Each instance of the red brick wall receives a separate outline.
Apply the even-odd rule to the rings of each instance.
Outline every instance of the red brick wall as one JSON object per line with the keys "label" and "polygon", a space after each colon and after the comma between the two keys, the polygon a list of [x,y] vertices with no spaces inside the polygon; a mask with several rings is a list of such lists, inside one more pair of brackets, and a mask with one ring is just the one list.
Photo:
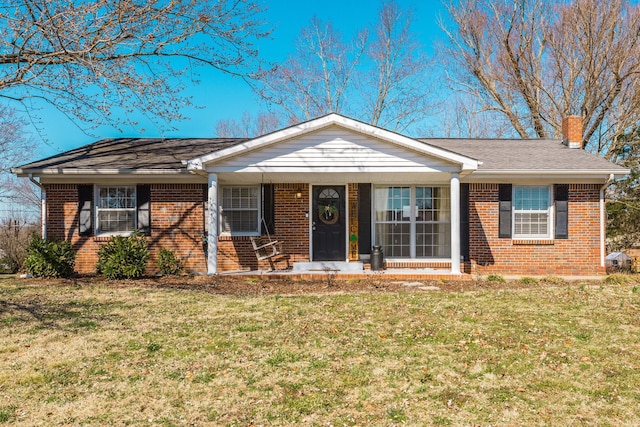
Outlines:
{"label": "red brick wall", "polygon": [[470,184],[470,255],[472,263],[480,274],[494,273],[498,274],[531,275],[587,275],[604,274],[604,268],[600,266],[600,251],[599,186],[595,184],[570,184],[569,189],[569,239],[529,241],[498,237],[498,184]]}
{"label": "red brick wall", "polygon": [[[309,204],[309,186],[305,184],[275,184],[274,190],[275,194],[275,233],[270,237],[283,243],[283,250],[287,254],[287,258],[274,259],[274,269],[284,269],[296,261],[309,261],[309,220],[306,215]],[[218,271],[269,269],[271,264],[266,260],[258,262],[254,253],[249,237],[235,236],[220,236],[218,243]],[[301,190],[302,198],[298,199],[294,196],[298,190]]]}
{"label": "red brick wall", "polygon": [[[604,274],[604,268],[600,266],[599,227],[599,185],[569,185],[569,239],[532,242],[498,238],[498,184],[470,184],[470,253],[472,262],[481,274],[553,275],[581,275]],[[151,184],[151,206],[152,228],[149,240],[151,256],[148,265],[148,274],[156,272],[157,253],[162,248],[173,249],[185,263],[185,270],[192,273],[207,273],[206,261],[202,245],[204,222],[202,184]],[[306,215],[309,208],[309,186],[305,184],[275,184],[275,234],[271,237],[282,241],[289,259],[276,261],[275,268],[285,268],[294,261],[309,261],[309,221]],[[47,196],[47,232],[49,237],[70,240],[77,253],[76,270],[81,273],[94,273],[97,260],[97,251],[104,238],[78,236],[78,215],[77,186],[68,184],[47,184],[46,188]],[[268,269],[269,261],[257,261],[248,237],[221,236],[219,240],[218,271]],[[357,200],[357,186],[349,186],[350,200]],[[302,199],[295,199],[296,190],[302,190]]]}
{"label": "red brick wall", "polygon": [[[175,251],[177,256],[184,261],[185,271],[192,273],[206,273],[206,261],[202,247],[202,235],[204,228],[203,195],[202,184],[151,184],[151,235],[147,237],[150,251],[150,258],[147,264],[147,274],[154,274],[157,270],[157,255],[160,249],[165,248]],[[47,200],[47,237],[70,240],[77,253],[76,271],[84,274],[96,272],[97,254],[100,247],[108,238],[89,236],[78,236],[78,214],[77,185],[65,184],[45,184]]]}

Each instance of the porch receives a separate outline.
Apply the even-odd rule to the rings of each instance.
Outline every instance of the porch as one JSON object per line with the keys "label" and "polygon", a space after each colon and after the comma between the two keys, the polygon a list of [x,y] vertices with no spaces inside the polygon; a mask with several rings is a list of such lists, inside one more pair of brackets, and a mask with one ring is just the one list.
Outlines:
{"label": "porch", "polygon": [[424,268],[387,268],[379,270],[371,270],[369,263],[357,262],[295,262],[291,269],[283,270],[260,269],[228,271],[217,273],[221,276],[239,276],[269,278],[293,278],[301,280],[316,280],[331,276],[339,280],[351,280],[366,279],[375,277],[384,280],[398,280],[402,281],[411,280],[440,281],[469,281],[473,280],[473,275],[468,273],[452,273],[450,269]]}

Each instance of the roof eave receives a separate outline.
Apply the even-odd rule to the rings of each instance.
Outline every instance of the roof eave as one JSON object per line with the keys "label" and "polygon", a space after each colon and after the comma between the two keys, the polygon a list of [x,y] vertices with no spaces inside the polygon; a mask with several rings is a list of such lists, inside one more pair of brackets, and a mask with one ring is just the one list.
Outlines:
{"label": "roof eave", "polygon": [[188,170],[182,168],[178,169],[98,169],[76,168],[72,169],[68,168],[56,169],[27,169],[15,168],[10,171],[19,177],[27,177],[32,176],[36,177],[43,176],[55,176],[98,175],[183,175],[190,174]]}
{"label": "roof eave", "polygon": [[580,177],[591,178],[598,178],[609,179],[612,175],[616,178],[622,178],[630,173],[630,169],[620,168],[614,169],[583,169],[569,170],[565,169],[551,170],[524,170],[520,169],[486,170],[480,170],[473,172],[472,176],[477,178],[514,177],[524,178],[527,177],[539,177],[543,178],[562,177],[571,177],[576,178]]}

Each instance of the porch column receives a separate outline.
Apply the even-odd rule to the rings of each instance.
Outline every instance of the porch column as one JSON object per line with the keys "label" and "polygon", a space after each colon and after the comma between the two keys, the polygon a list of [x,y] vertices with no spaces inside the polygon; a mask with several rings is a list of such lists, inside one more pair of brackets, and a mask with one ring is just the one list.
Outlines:
{"label": "porch column", "polygon": [[215,275],[217,272],[217,261],[218,239],[218,181],[217,174],[211,172],[208,177],[208,230],[207,243],[208,241],[207,252],[208,256],[207,259],[208,275]]}
{"label": "porch column", "polygon": [[452,173],[450,181],[451,216],[451,274],[460,274],[460,257],[461,253],[460,238],[460,182],[459,173]]}
{"label": "porch column", "polygon": [[47,239],[47,206],[46,189],[43,187],[41,187],[41,235],[43,239]]}

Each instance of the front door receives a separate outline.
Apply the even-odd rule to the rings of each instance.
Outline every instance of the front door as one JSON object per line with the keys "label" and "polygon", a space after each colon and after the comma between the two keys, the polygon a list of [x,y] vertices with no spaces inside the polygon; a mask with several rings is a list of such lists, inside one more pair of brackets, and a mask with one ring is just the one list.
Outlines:
{"label": "front door", "polygon": [[344,261],[346,258],[346,230],[345,187],[343,186],[313,186],[312,235],[313,261]]}

